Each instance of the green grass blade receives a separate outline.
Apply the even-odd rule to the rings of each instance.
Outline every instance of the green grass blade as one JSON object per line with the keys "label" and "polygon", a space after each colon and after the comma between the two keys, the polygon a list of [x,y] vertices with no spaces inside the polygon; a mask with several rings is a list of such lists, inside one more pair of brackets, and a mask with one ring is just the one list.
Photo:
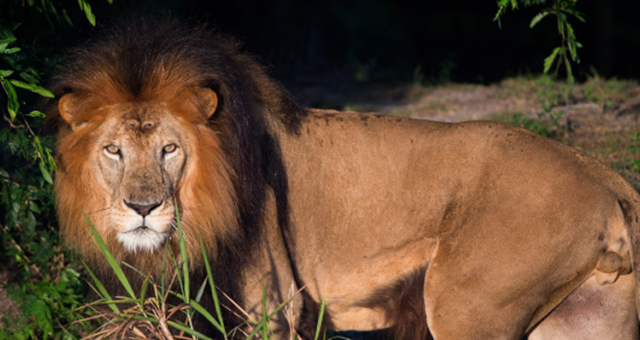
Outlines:
{"label": "green grass blade", "polygon": [[251,339],[258,334],[258,332],[262,331],[262,329],[265,325],[265,320],[262,320],[261,322],[257,324],[253,331],[251,332],[247,338],[247,339]]}
{"label": "green grass blade", "polygon": [[266,303],[267,299],[266,292],[266,288],[263,283],[262,292],[262,319],[263,324],[262,331],[262,339],[264,340],[268,340],[268,320],[271,320],[270,319],[267,314],[267,307]]}
{"label": "green grass blade", "polygon": [[203,340],[212,340],[211,338],[204,335],[188,327],[173,321],[167,321],[167,324],[174,328],[175,328],[188,334],[196,337]]}
{"label": "green grass blade", "polygon": [[[211,313],[208,312],[204,307],[194,300],[191,300],[189,304],[190,306],[203,316],[219,331],[223,334],[226,334],[225,330],[221,324],[217,322]],[[180,298],[184,297],[179,294],[176,295]]]}
{"label": "green grass blade", "polygon": [[150,280],[150,277],[147,275],[144,280],[141,287],[140,291],[139,298],[138,302],[140,309],[144,311],[144,306],[147,288]]}
{"label": "green grass blade", "polygon": [[[138,274],[142,277],[145,277],[145,279],[148,275],[144,273],[138,269],[134,267],[128,263],[123,261],[121,264],[122,265],[130,269]],[[152,282],[154,281],[150,278],[150,279]]]}
{"label": "green grass blade", "polygon": [[189,304],[190,294],[190,290],[189,275],[187,255],[185,242],[178,209],[177,200],[174,200],[174,205],[176,213],[176,221],[178,232],[180,250],[182,262],[182,266],[185,294],[186,299],[185,302]]}
{"label": "green grass blade", "polygon": [[222,316],[219,299],[215,288],[215,284],[213,276],[207,254],[201,234],[200,233],[200,238],[201,248],[203,252],[203,258],[211,290],[211,296],[212,296],[216,313],[219,323],[220,324],[224,334],[226,334],[226,332]]}
{"label": "green grass blade", "polygon": [[160,304],[164,304],[164,298],[166,291],[165,287],[166,269],[166,264],[168,249],[170,246],[169,242],[166,242],[163,254],[163,257],[161,271],[161,276],[160,280],[161,282],[160,289],[160,293],[158,297]]}
{"label": "green grass blade", "polygon": [[322,326],[322,324],[325,308],[325,298],[323,297],[320,307],[319,316],[317,324],[316,331],[314,339],[317,340],[318,340]]}
{"label": "green grass blade", "polygon": [[83,214],[89,225],[94,236],[94,241],[99,247],[105,258],[114,271],[119,280],[126,291],[131,297],[131,298],[136,299],[136,297],[132,288],[121,267],[113,255],[107,247],[103,240],[86,214],[83,211]]}
{"label": "green grass blade", "polygon": [[[175,268],[177,273],[178,272],[180,267],[179,266],[176,258],[174,253],[173,253],[172,249],[169,249],[169,250],[173,264],[173,268]],[[184,296],[185,291],[183,281],[182,275],[176,275],[180,291]],[[187,303],[187,300],[183,302]]]}
{"label": "green grass blade", "polygon": [[203,295],[204,295],[205,287],[206,289],[207,280],[205,279],[198,290],[198,291],[196,295],[195,300],[198,302],[200,302]]}
{"label": "green grass blade", "polygon": [[83,264],[85,268],[93,280],[96,287],[95,287],[98,291],[100,296],[106,301],[107,301],[108,306],[116,313],[120,314],[120,310],[119,309],[115,303],[111,303],[112,299],[110,295],[107,291],[103,284],[100,282],[84,261],[82,261]]}

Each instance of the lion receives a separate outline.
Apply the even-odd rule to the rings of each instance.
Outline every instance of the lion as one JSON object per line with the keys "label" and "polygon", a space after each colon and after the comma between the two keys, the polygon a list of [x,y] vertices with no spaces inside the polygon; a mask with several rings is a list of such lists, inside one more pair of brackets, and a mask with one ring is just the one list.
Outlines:
{"label": "lion", "polygon": [[[74,51],[58,69],[51,87],[56,95],[47,112],[58,124],[56,202],[62,238],[107,280],[113,276],[94,243],[85,213],[117,259],[155,277],[160,276],[165,245],[177,252],[176,206],[184,233],[189,267],[194,278],[203,278],[201,239],[213,267],[216,285],[236,304],[222,301],[237,313],[239,308],[258,319],[262,316],[263,289],[269,311],[288,300],[295,321],[279,311],[271,322],[276,340],[292,337],[291,323],[303,337],[312,334],[321,303],[325,304],[323,328],[336,331],[385,329],[391,339],[508,339],[533,338],[637,339],[640,255],[639,194],[619,175],[583,152],[513,126],[492,122],[442,123],[376,115],[303,108],[264,71],[254,58],[241,51],[240,43],[204,28],[194,28],[169,20],[138,19],[110,30],[104,37]],[[227,323],[240,324],[233,312],[227,312]]]}

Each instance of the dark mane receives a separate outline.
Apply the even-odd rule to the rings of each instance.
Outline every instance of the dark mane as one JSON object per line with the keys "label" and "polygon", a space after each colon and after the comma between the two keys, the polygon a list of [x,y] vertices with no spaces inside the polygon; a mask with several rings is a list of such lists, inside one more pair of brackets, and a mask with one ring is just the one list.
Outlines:
{"label": "dark mane", "polygon": [[[291,96],[265,74],[264,68],[249,55],[240,52],[240,43],[229,37],[216,33],[204,26],[188,26],[171,18],[130,18],[115,26],[84,46],[75,49],[58,68],[52,82],[49,87],[58,98],[65,93],[98,94],[112,100],[147,100],[151,97],[169,96],[179,89],[190,86],[202,86],[212,88],[221,97],[220,110],[235,115],[242,115],[255,109],[255,105],[263,106],[292,132],[296,131],[304,111]],[[53,120],[59,115],[53,104],[48,111]]]}

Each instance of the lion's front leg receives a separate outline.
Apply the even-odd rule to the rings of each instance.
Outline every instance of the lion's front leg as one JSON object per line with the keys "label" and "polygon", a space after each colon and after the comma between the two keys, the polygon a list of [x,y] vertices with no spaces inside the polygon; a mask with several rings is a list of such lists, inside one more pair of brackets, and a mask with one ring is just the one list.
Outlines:
{"label": "lion's front leg", "polygon": [[529,340],[597,340],[601,339],[620,340],[639,340],[638,320],[635,303],[633,275],[623,275],[614,284],[599,285],[596,281],[595,277],[591,277],[579,287],[533,330],[529,336]]}
{"label": "lion's front leg", "polygon": [[[276,309],[280,310],[269,318],[268,331],[272,338],[286,340],[294,338],[295,330],[299,323],[302,312],[302,296],[299,288],[295,282],[292,267],[282,235],[279,229],[275,205],[275,198],[273,192],[268,190],[263,219],[263,228],[260,242],[252,255],[248,265],[244,269],[241,276],[241,290],[242,300],[239,304],[241,309],[241,318],[256,321],[262,320],[264,313],[270,316]],[[249,321],[245,331],[252,332],[255,325]]]}

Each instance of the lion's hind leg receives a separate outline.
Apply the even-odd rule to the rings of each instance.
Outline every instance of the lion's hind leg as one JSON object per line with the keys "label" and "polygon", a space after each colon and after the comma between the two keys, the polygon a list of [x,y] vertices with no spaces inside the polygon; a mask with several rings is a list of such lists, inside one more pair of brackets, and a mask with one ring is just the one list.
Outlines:
{"label": "lion's hind leg", "polygon": [[599,285],[594,275],[580,286],[532,331],[528,340],[597,340],[601,339],[616,340],[635,340],[640,339],[638,318],[635,305],[634,280],[632,275],[622,275],[612,284]]}

